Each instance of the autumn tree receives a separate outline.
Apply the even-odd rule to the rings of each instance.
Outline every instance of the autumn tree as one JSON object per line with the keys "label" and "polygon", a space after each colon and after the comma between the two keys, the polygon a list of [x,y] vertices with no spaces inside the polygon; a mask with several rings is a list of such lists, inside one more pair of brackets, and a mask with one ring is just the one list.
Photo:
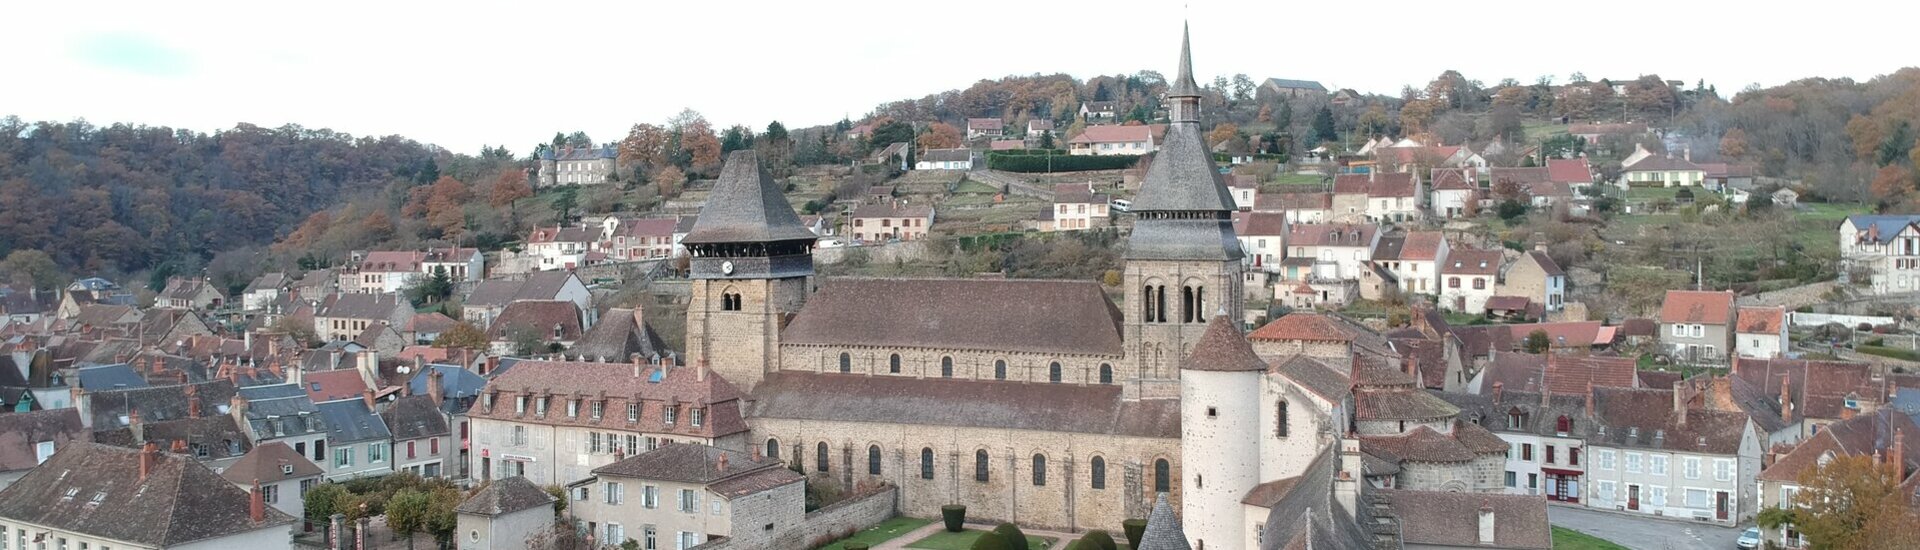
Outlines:
{"label": "autumn tree", "polygon": [[414,539],[413,534],[426,529],[428,516],[431,511],[432,501],[428,494],[412,489],[402,489],[393,495],[388,501],[385,508],[385,517],[388,525],[396,535],[406,538],[409,550],[414,549]]}
{"label": "autumn tree", "polygon": [[1874,197],[1878,198],[1883,204],[1898,204],[1905,200],[1914,189],[1914,178],[1913,173],[1909,168],[1899,165],[1888,165],[1880,168],[1875,175],[1871,184],[1871,191]]}
{"label": "autumn tree", "polygon": [[426,200],[425,212],[427,221],[431,226],[440,230],[442,236],[456,241],[464,232],[465,219],[464,204],[470,197],[470,193],[466,185],[451,176],[442,176],[433,184]]}
{"label": "autumn tree", "polygon": [[702,115],[690,109],[685,109],[671,121],[671,127],[679,134],[679,147],[687,156],[690,170],[701,173],[709,173],[720,166],[722,150],[720,141],[714,132],[711,125]]}
{"label": "autumn tree", "polygon": [[461,322],[442,333],[433,341],[432,346],[442,348],[469,349],[477,350],[486,349],[490,344],[489,339],[484,330],[471,323]]}
{"label": "autumn tree", "polygon": [[1209,147],[1237,138],[1239,135],[1239,129],[1237,125],[1230,123],[1222,123],[1215,126],[1212,131],[1208,134],[1207,139]]}
{"label": "autumn tree", "polygon": [[62,276],[58,266],[50,255],[44,251],[33,249],[19,249],[11,252],[0,263],[0,275],[4,275],[5,279],[0,279],[0,283],[8,283],[20,286],[19,290],[29,287],[50,290],[58,287],[62,282]]}
{"label": "autumn tree", "polygon": [[652,182],[657,186],[659,194],[662,200],[678,196],[686,180],[685,174],[677,167],[669,165],[661,169],[653,175]]}
{"label": "autumn tree", "polygon": [[1868,550],[1910,548],[1920,545],[1920,518],[1909,502],[1910,495],[1901,489],[1902,470],[1872,457],[1847,455],[1834,457],[1803,471],[1798,480],[1800,488],[1793,496],[1792,505],[1785,508],[1771,508],[1762,512],[1756,520],[1772,529],[1790,524],[1802,534],[1812,548],[1820,550]]}
{"label": "autumn tree", "polygon": [[1272,107],[1269,103],[1268,105],[1262,105],[1255,119],[1259,122],[1266,123],[1272,122],[1273,118],[1273,111]]}
{"label": "autumn tree", "polygon": [[510,206],[517,200],[533,196],[533,191],[527,180],[525,173],[517,170],[507,170],[501,172],[489,191],[489,204],[497,208]]}
{"label": "autumn tree", "polygon": [[624,165],[637,166],[650,170],[669,164],[671,155],[670,150],[673,145],[673,136],[668,128],[650,124],[643,123],[633,125],[628,134],[618,145],[618,162]]}
{"label": "autumn tree", "polygon": [[963,141],[963,134],[958,128],[943,122],[935,122],[928,126],[927,131],[917,138],[918,147],[923,151],[937,149],[946,149],[960,147]]}

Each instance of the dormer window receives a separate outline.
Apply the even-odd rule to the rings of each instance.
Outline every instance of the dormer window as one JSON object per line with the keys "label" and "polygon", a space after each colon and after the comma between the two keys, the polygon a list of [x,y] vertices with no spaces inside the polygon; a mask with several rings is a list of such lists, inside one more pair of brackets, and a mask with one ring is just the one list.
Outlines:
{"label": "dormer window", "polygon": [[1562,415],[1556,419],[1556,432],[1562,435],[1571,432],[1572,422],[1568,416]]}

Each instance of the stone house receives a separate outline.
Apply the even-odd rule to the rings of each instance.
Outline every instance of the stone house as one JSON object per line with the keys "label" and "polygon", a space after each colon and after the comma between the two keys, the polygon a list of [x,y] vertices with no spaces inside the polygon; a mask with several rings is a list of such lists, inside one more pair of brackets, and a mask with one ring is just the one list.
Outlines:
{"label": "stone house", "polygon": [[1281,98],[1288,99],[1321,97],[1327,95],[1327,88],[1317,81],[1275,78],[1269,78],[1262,82],[1256,93],[1264,98]]}
{"label": "stone house", "polygon": [[1596,428],[1590,407],[1592,394],[1560,394],[1531,389],[1507,389],[1504,382],[1496,382],[1478,394],[1447,392],[1438,395],[1462,410],[1462,416],[1488,428],[1509,445],[1501,481],[1504,493],[1514,495],[1539,495],[1552,502],[1581,504],[1585,495],[1584,475],[1591,462],[1585,440]]}
{"label": "stone house", "polygon": [[439,399],[432,395],[411,395],[409,391],[403,391],[404,395],[381,405],[380,416],[391,435],[394,472],[407,471],[426,478],[447,477],[448,471],[458,471],[458,466],[452,463],[454,444],[447,418],[439,408]]}
{"label": "stone house", "polygon": [[414,310],[405,298],[392,294],[345,293],[327,296],[314,311],[313,318],[315,335],[322,341],[352,341],[371,327],[383,322],[390,326],[407,326],[414,314]]}
{"label": "stone house", "polygon": [[1723,363],[1733,348],[1735,313],[1735,297],[1731,291],[1703,291],[1669,290],[1666,295],[1659,320],[1662,326],[1660,333],[1662,347],[1678,360],[1697,363]]}
{"label": "stone house", "polygon": [[548,150],[541,153],[538,175],[538,186],[543,188],[559,185],[589,185],[610,182],[616,169],[617,150],[612,146],[601,147],[567,147],[557,151]]}
{"label": "stone house", "polygon": [[1875,374],[1872,366],[1865,363],[1777,358],[1773,359],[1755,359],[1735,357],[1729,375],[1736,404],[1765,430],[1770,444],[1802,441],[1817,433],[1825,426],[1849,418],[1876,411],[1888,403],[1886,378]]}
{"label": "stone house", "polygon": [[523,279],[491,279],[478,283],[464,299],[462,311],[463,320],[482,328],[488,328],[510,304],[520,301],[570,301],[581,311],[592,310],[591,294],[586,286],[576,274],[570,271],[543,271],[530,274]]}
{"label": "stone house", "polygon": [[1594,388],[1595,420],[1598,424],[1587,438],[1590,457],[1586,505],[1593,508],[1705,521],[1723,525],[1737,525],[1758,512],[1756,493],[1764,436],[1744,412],[1692,409],[1689,394],[1677,390]]}
{"label": "stone house", "polygon": [[1441,286],[1439,290],[1439,306],[1453,311],[1472,313],[1484,311],[1487,300],[1496,294],[1497,277],[1501,269],[1504,257],[1502,251],[1461,248],[1450,250],[1448,255],[1440,270]]}
{"label": "stone house", "polygon": [[248,489],[258,483],[264,504],[295,518],[304,518],[304,496],[311,487],[323,481],[323,469],[283,443],[277,441],[257,446],[221,471],[220,476],[239,488]]}
{"label": "stone house", "polygon": [[[251,386],[238,389],[229,404],[228,411],[256,448],[272,443],[285,444],[296,454],[305,457],[317,465],[328,465],[327,438],[328,429],[324,418],[304,388],[304,377],[293,374],[285,384]],[[300,369],[291,369],[289,374],[298,373]]]}
{"label": "stone house", "polygon": [[221,308],[225,302],[224,295],[207,280],[177,277],[168,279],[168,284],[155,299],[155,307],[186,310],[204,310]]}
{"label": "stone house", "polygon": [[537,485],[521,477],[509,477],[485,483],[481,489],[456,508],[457,517],[456,540],[460,550],[482,550],[496,548],[520,548],[534,544],[535,538],[553,529],[555,518],[553,505],[555,498]]}
{"label": "stone house", "polygon": [[1779,357],[1790,347],[1787,328],[1787,310],[1782,306],[1764,307],[1743,306],[1736,309],[1734,352],[1741,357],[1768,359]]}
{"label": "stone house", "polygon": [[867,204],[855,208],[851,215],[850,230],[854,240],[860,242],[882,243],[894,241],[911,241],[925,238],[929,227],[934,223],[935,210],[929,206],[913,206],[895,202]]}
{"label": "stone house", "polygon": [[[1920,428],[1911,417],[1890,408],[1832,424],[1803,442],[1770,450],[1765,469],[1758,475],[1760,508],[1776,507],[1786,509],[1798,507],[1794,501],[1803,473],[1839,456],[1866,458],[1884,462],[1887,467],[1898,469],[1893,478],[1902,481],[1902,487],[1911,487],[1920,481]],[[1763,541],[1787,548],[1804,548],[1808,543],[1790,523],[1776,528],[1761,527]]]}
{"label": "stone house", "polygon": [[567,348],[580,339],[586,327],[581,311],[572,301],[558,300],[522,300],[508,304],[487,328],[487,337],[491,346],[490,353],[497,355],[515,355],[529,352],[517,348],[529,339],[538,344],[531,353],[552,352]]}
{"label": "stone house", "polygon": [[679,223],[678,218],[659,218],[625,219],[609,216],[602,224],[603,230],[600,242],[594,247],[606,253],[609,258],[615,261],[633,261],[665,259],[676,255],[675,230]]}
{"label": "stone house", "polygon": [[1047,218],[1052,220],[1051,231],[1081,230],[1106,225],[1109,216],[1110,196],[1104,193],[1094,193],[1089,184],[1062,184],[1054,186],[1054,200]]}
{"label": "stone house", "polygon": [[[571,511],[602,544],[618,545],[627,540],[639,541],[641,547],[664,547],[691,548],[709,540],[725,537],[733,544],[751,548],[769,544],[779,535],[800,527],[806,513],[805,476],[783,467],[780,461],[759,455],[757,446],[752,454],[696,443],[675,443],[593,469],[591,476],[567,485]],[[868,458],[877,463],[878,454]]]}
{"label": "stone house", "polygon": [[1519,255],[1515,260],[1504,265],[1496,291],[1497,296],[1509,296],[1522,297],[1532,304],[1538,304],[1546,313],[1564,310],[1567,290],[1567,274],[1550,256],[1541,250],[1533,250]]}
{"label": "stone house", "polygon": [[37,466],[45,462],[59,450],[72,442],[83,442],[92,440],[92,432],[84,425],[77,409],[66,408],[52,410],[16,411],[0,415],[0,489],[3,489]]}
{"label": "stone house", "polygon": [[265,505],[259,486],[243,491],[187,456],[161,452],[154,444],[135,450],[78,441],[63,448],[43,464],[0,492],[0,539],[16,541],[34,540],[46,548],[171,548],[194,549],[234,548],[291,549],[295,517]]}
{"label": "stone house", "polygon": [[699,443],[739,449],[749,444],[739,390],[703,367],[680,366],[670,356],[654,363],[642,359],[625,362],[520,361],[488,383],[477,406],[468,411],[472,433],[472,470],[480,480],[525,477],[541,484],[562,484],[588,477],[594,469],[674,441]]}

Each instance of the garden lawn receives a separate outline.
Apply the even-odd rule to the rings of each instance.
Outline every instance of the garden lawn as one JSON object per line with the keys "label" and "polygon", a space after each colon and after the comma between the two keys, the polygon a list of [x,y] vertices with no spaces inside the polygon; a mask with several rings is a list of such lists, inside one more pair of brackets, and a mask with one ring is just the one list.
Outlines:
{"label": "garden lawn", "polygon": [[1627,550],[1627,547],[1596,537],[1570,529],[1554,526],[1552,530],[1552,547],[1556,550]]}
{"label": "garden lawn", "polygon": [[[968,529],[958,533],[948,532],[943,530],[934,535],[909,544],[907,548],[942,550],[968,550],[972,545],[985,531]],[[1049,538],[1027,536],[1028,548],[1036,550],[1050,547],[1056,540]]]}
{"label": "garden lawn", "polygon": [[866,543],[869,547],[876,546],[882,543],[906,534],[933,522],[929,519],[913,518],[901,516],[887,520],[867,529],[858,532],[852,536],[822,547],[821,550],[842,550],[847,543],[854,542]]}

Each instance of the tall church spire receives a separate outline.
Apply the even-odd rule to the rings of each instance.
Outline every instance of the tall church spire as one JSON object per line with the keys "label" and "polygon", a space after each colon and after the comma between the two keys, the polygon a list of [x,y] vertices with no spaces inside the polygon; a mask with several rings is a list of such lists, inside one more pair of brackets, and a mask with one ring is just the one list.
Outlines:
{"label": "tall church spire", "polygon": [[1132,209],[1140,218],[1130,239],[1129,259],[1189,260],[1238,260],[1244,256],[1232,233],[1230,213],[1235,210],[1234,200],[1222,180],[1199,126],[1199,89],[1194,80],[1191,67],[1190,33],[1184,27],[1177,77],[1167,93],[1171,122],[1152,160]]}
{"label": "tall church spire", "polygon": [[[1183,35],[1176,78],[1168,94],[1170,98],[1183,98],[1187,97],[1198,98],[1200,94],[1199,89],[1193,76],[1190,45],[1190,31],[1187,24],[1183,21]],[[1181,120],[1175,117],[1176,122]]]}

